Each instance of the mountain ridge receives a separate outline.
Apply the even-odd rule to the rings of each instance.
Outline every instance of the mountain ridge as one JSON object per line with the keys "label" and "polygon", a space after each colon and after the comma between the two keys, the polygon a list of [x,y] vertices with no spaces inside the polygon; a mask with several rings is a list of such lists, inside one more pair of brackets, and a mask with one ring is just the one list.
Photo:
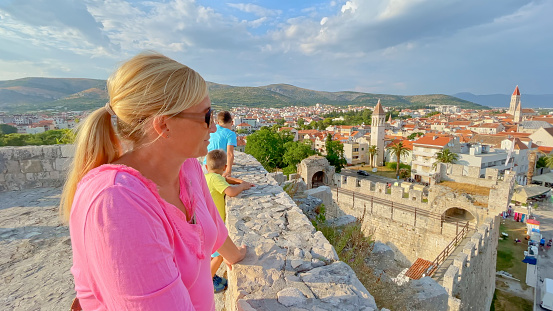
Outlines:
{"label": "mountain ridge", "polygon": [[[330,92],[310,90],[284,83],[253,87],[234,86],[208,82],[209,91],[213,105],[222,109],[227,109],[235,106],[264,107],[309,106],[319,103],[339,106],[354,105],[374,106],[379,98],[384,106],[409,107],[418,107],[433,104],[443,104],[456,105],[462,108],[485,109],[486,107],[464,99],[442,94],[414,95],[408,96],[384,94],[377,94],[349,91]],[[53,78],[29,77],[20,79],[0,81],[0,111],[16,113],[31,111],[58,110],[71,110],[80,111],[98,108],[104,105],[108,98],[106,84],[106,80],[79,78]]]}

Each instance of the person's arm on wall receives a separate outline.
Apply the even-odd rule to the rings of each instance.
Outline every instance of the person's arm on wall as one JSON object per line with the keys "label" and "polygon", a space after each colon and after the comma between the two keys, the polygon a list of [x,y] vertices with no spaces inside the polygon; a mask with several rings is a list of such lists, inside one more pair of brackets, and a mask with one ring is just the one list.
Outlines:
{"label": "person's arm on wall", "polygon": [[225,172],[221,175],[224,177],[230,177],[232,172],[232,167],[234,160],[234,146],[232,145],[227,145],[227,166]]}

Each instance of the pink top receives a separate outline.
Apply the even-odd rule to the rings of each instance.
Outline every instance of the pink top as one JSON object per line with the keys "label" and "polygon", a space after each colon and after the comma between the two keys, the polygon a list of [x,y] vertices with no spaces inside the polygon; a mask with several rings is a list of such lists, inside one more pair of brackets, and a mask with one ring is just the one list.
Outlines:
{"label": "pink top", "polygon": [[71,271],[74,276],[77,295],[84,310],[215,310],[213,286],[210,271],[210,257],[224,242],[228,233],[211,197],[199,163],[196,159],[187,159],[180,170],[181,200],[189,211],[195,213],[196,224],[189,224],[183,212],[160,197],[156,185],[134,169],[123,165],[103,165],[90,171],[78,184],[70,219],[70,230],[73,253],[73,266]]}

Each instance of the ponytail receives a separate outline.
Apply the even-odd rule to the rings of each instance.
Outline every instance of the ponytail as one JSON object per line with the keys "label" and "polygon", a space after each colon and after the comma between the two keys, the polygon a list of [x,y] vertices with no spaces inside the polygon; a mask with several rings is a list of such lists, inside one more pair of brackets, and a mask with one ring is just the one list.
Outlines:
{"label": "ponytail", "polygon": [[75,150],[73,160],[70,166],[61,196],[60,205],[60,213],[64,221],[68,222],[69,220],[74,197],[79,181],[91,170],[104,164],[110,163],[119,157],[121,151],[120,142],[116,134],[111,120],[111,116],[105,108],[99,108],[90,114],[83,122],[79,124],[75,141]]}

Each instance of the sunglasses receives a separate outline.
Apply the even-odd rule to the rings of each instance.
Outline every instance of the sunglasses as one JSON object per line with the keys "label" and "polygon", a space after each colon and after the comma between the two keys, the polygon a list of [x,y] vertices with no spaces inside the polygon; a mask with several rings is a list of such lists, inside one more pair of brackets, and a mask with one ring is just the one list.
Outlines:
{"label": "sunglasses", "polygon": [[211,126],[211,122],[213,121],[212,108],[211,110],[211,106],[206,113],[189,113],[181,112],[175,115],[175,117],[193,119],[195,119],[199,120],[203,118],[208,128]]}

